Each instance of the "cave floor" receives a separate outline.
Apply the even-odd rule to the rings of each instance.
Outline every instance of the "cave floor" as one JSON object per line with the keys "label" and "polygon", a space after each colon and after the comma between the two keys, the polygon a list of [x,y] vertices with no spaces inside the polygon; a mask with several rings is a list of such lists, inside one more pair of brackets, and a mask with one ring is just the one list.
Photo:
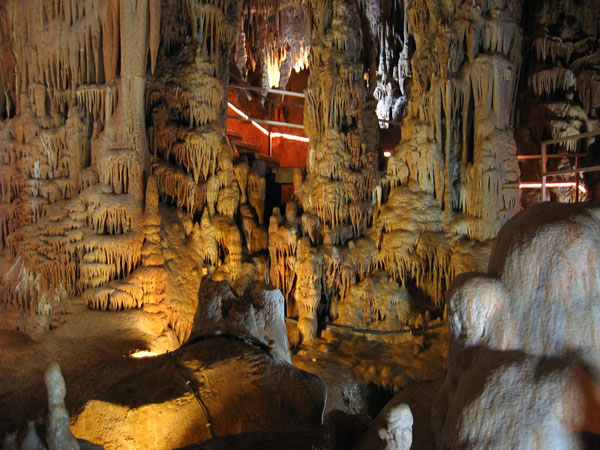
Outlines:
{"label": "cave floor", "polygon": [[327,331],[318,338],[298,348],[292,356],[292,361],[295,366],[320,376],[328,386],[328,394],[326,412],[337,409],[354,414],[365,414],[374,417],[388,401],[409,404],[414,417],[413,436],[413,448],[426,449],[435,449],[431,424],[430,410],[445,379],[449,334],[447,323],[439,327],[419,335],[408,335],[395,342],[386,343],[368,340],[363,337]]}
{"label": "cave floor", "polygon": [[56,360],[60,364],[67,387],[66,405],[69,411],[76,411],[97,391],[114,383],[129,374],[122,363],[132,351],[146,348],[153,338],[148,331],[163,328],[164,318],[138,310],[115,312],[90,311],[83,305],[77,305],[68,311],[53,315],[52,324],[37,324],[40,330],[44,328],[51,330],[32,333],[30,328],[25,332],[9,328],[10,312],[0,314],[3,320],[0,324],[0,436],[17,429],[28,421],[45,417],[47,413],[47,396],[43,373],[49,361]]}
{"label": "cave floor", "polygon": [[[29,328],[25,332],[9,328],[10,314],[6,313],[0,326],[0,428],[0,436],[17,429],[28,421],[45,417],[47,413],[47,399],[43,376],[44,370],[50,360],[59,361],[67,387],[66,406],[70,412],[76,411],[97,392],[128,376],[135,366],[124,363],[133,351],[147,348],[164,324],[164,317],[137,310],[114,312],[90,311],[83,305],[77,305],[68,311],[52,315],[52,323],[37,323],[38,328],[51,330],[34,332]],[[394,342],[383,343],[330,330],[324,331],[320,337],[293,350],[292,362],[297,367],[320,376],[328,386],[327,412],[338,408],[350,414],[368,414],[373,418],[389,400],[409,404],[415,418],[413,431],[416,448],[434,448],[430,424],[430,407],[445,377],[448,342],[448,327],[443,325],[418,335],[407,334]]]}

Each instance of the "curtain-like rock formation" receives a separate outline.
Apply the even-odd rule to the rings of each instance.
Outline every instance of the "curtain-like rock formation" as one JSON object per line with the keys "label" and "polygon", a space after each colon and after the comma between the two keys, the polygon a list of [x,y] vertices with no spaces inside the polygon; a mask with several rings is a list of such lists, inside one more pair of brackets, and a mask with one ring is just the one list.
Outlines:
{"label": "curtain-like rock formation", "polygon": [[[264,214],[264,180],[244,162],[234,165],[224,134],[230,50],[238,34],[241,6],[240,1],[80,1],[39,1],[32,5],[14,1],[4,2],[0,9],[2,107],[0,131],[0,189],[1,303],[12,308],[50,315],[61,301],[79,296],[90,308],[104,310],[145,307],[148,312],[164,314],[181,339],[189,334],[195,306],[194,296],[182,300],[173,284],[190,283],[197,290],[199,275],[185,280],[169,275],[163,252],[170,238],[165,233],[158,198],[185,211],[177,217],[193,246],[187,249],[195,265],[211,273],[220,268],[222,276],[242,286],[259,277],[255,264],[242,261],[248,248],[251,256],[266,248],[266,233],[259,225]],[[242,229],[235,222],[240,205],[246,202]],[[211,231],[199,237],[200,228]]]}
{"label": "curtain-like rock formation", "polygon": [[40,312],[51,312],[52,304],[64,298],[85,293],[89,299],[111,309],[135,306],[93,291],[112,280],[125,278],[140,265],[143,236],[140,229],[143,207],[145,179],[149,168],[145,129],[144,91],[147,55],[146,35],[156,36],[161,14],[147,2],[56,1],[35,3],[8,2],[10,34],[14,60],[15,115],[2,124],[4,161],[10,169],[2,172],[3,198],[3,263],[6,268],[2,282],[4,303],[18,307],[32,308]]}

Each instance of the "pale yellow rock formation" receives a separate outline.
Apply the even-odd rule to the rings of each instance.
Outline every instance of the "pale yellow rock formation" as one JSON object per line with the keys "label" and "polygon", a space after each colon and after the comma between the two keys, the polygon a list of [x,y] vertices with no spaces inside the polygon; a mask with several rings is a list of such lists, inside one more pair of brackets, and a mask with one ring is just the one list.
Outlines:
{"label": "pale yellow rock formation", "polygon": [[64,404],[64,400],[66,395],[66,387],[59,365],[55,362],[51,362],[48,366],[44,374],[44,378],[48,394],[48,406],[49,410],[47,438],[48,446],[49,450],[79,450],[79,444],[70,431],[70,418]]}

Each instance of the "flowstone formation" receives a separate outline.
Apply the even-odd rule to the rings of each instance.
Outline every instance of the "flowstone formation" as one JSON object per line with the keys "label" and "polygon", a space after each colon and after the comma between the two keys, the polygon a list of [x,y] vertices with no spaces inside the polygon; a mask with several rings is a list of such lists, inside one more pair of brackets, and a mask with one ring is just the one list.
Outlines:
{"label": "flowstone formation", "polygon": [[[596,1],[579,2],[558,0],[548,0],[524,8],[527,20],[528,35],[525,59],[528,63],[524,67],[521,92],[519,98],[517,139],[520,155],[541,155],[540,142],[599,130],[598,120],[600,109],[600,58],[597,52],[599,35],[598,18],[600,11]],[[592,138],[560,142],[547,148],[548,154],[580,154],[576,165],[597,165],[597,138]],[[594,194],[581,188],[576,196],[574,187],[550,187],[551,198],[561,202],[583,201]],[[526,160],[522,162],[523,181],[537,182],[541,180],[541,160]],[[548,160],[547,171],[575,169],[577,159],[564,157]],[[541,190],[528,190],[522,201],[525,206],[541,200]],[[575,175],[570,174],[548,178],[548,182],[573,182]],[[581,187],[587,184],[590,189],[595,183],[585,183],[582,176]]]}
{"label": "flowstone formation", "polygon": [[[173,342],[173,331],[181,342],[189,334],[196,305],[195,293],[204,272],[229,281],[242,291],[255,279],[264,279],[265,256],[255,256],[268,247],[264,227],[265,174],[241,161],[235,164],[224,131],[231,46],[237,38],[241,14],[241,1],[80,1],[39,1],[33,4],[7,0],[0,6],[2,53],[2,110],[0,126],[0,247],[0,302],[7,308],[50,316],[56,309],[67,309],[76,298],[92,309],[116,311],[135,307],[165,316],[166,341]],[[180,246],[191,263],[188,277],[182,277],[181,262],[168,249]]]}
{"label": "flowstone formation", "polygon": [[598,423],[600,352],[597,329],[599,306],[595,300],[599,294],[598,275],[599,268],[600,211],[597,203],[573,205],[543,203],[526,209],[508,222],[501,230],[491,255],[487,273],[465,274],[456,279],[448,294],[448,315],[451,337],[448,359],[448,375],[435,412],[434,429],[441,430],[438,442],[442,448],[589,448],[600,429]]}
{"label": "flowstone formation", "polygon": [[[14,309],[25,309],[48,315],[57,303],[71,296],[82,296],[89,305],[105,309],[120,309],[157,301],[154,283],[130,282],[142,264],[144,197],[149,161],[145,130],[144,89],[148,52],[154,65],[160,18],[158,2],[100,2],[91,1],[68,2],[67,1],[4,2],[8,21],[3,23],[4,40],[14,55],[14,64],[3,67],[15,83],[4,93],[15,111],[1,125],[2,181],[2,303]],[[59,36],[60,44],[54,45]]]}
{"label": "flowstone formation", "polygon": [[[239,1],[214,2],[175,1],[162,3],[165,19],[162,23],[160,55],[154,76],[149,78],[146,96],[152,123],[148,130],[152,161],[152,172],[156,177],[161,202],[178,208],[178,221],[182,224],[184,236],[179,244],[172,242],[168,232],[164,236],[168,247],[177,247],[186,252],[199,276],[209,273],[217,279],[227,279],[241,292],[255,279],[264,279],[265,259],[258,254],[267,248],[266,230],[261,226],[264,220],[265,184],[264,173],[242,160],[236,162],[225,138],[225,121],[231,49],[238,35],[242,5]],[[181,274],[186,262],[168,265],[168,296],[185,309],[185,314],[179,314],[177,332],[180,338],[189,334],[195,303],[187,300],[197,286],[187,289],[181,286],[187,282]],[[192,27],[191,37],[187,27],[186,22]]]}
{"label": "flowstone formation", "polygon": [[[269,241],[271,261],[271,281],[282,289],[288,300],[288,314],[298,314],[303,336],[313,336],[317,315],[354,327],[393,331],[415,322],[416,304],[442,311],[446,286],[457,273],[483,268],[497,230],[519,209],[518,170],[512,120],[521,60],[521,6],[512,3],[462,2],[440,5],[407,2],[404,14],[416,47],[411,60],[412,72],[402,65],[398,54],[391,72],[412,73],[411,100],[402,130],[402,140],[389,159],[385,173],[380,175],[372,145],[378,141],[374,105],[366,99],[367,86],[359,75],[365,58],[364,37],[373,44],[369,29],[361,31],[360,23],[375,24],[381,17],[365,22],[361,14],[378,11],[384,6],[376,2],[332,2],[316,5],[309,2],[307,8],[311,34],[311,76],[306,93],[305,125],[311,138],[305,180],[294,180],[297,204],[287,205],[285,217],[277,210],[271,218]],[[377,38],[380,46],[387,48],[391,45],[385,36]],[[408,36],[404,34],[403,51],[408,52]],[[397,15],[401,5],[393,4]],[[426,325],[426,320],[419,319],[419,326]]]}
{"label": "flowstone formation", "polygon": [[[521,61],[522,32],[520,28],[521,6],[519,2],[477,2],[456,1],[439,4],[408,2],[409,29],[415,40],[415,52],[411,59],[412,75],[408,113],[402,128],[402,140],[388,161],[386,177],[390,187],[388,203],[399,205],[419,204],[418,213],[403,208],[394,210],[395,219],[379,222],[383,240],[380,251],[391,250],[383,259],[392,260],[403,281],[411,279],[439,305],[448,282],[457,271],[453,262],[461,257],[464,246],[471,246],[475,254],[487,251],[485,241],[494,237],[500,228],[519,208],[518,169],[512,127],[512,116]],[[411,234],[403,224],[407,219],[413,223]]]}

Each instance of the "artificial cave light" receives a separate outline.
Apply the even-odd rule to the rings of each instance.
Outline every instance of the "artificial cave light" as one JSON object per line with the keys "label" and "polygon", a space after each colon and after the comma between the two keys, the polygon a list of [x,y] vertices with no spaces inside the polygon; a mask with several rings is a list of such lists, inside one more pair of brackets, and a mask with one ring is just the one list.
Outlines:
{"label": "artificial cave light", "polygon": [[[234,105],[233,104],[229,102],[228,107],[232,109],[235,112],[242,117],[247,120],[249,120],[249,116],[242,111]],[[251,124],[265,135],[267,136],[269,135],[269,131],[253,120],[250,120]]]}
{"label": "artificial cave light", "polygon": [[[284,87],[280,85],[281,79],[281,70],[282,64],[286,62],[290,56],[288,52],[284,49],[277,54],[273,53],[267,53],[265,61],[267,72],[268,82],[269,88]],[[305,47],[300,47],[292,56],[291,66],[293,71],[297,73],[309,68],[309,48]]]}
{"label": "artificial cave light", "polygon": [[159,354],[157,353],[152,351],[144,350],[139,350],[133,352],[129,354],[129,357],[138,359],[141,358],[146,358],[156,356]]}
{"label": "artificial cave light", "polygon": [[275,132],[271,132],[271,137],[276,138],[282,138],[290,140],[293,140],[301,142],[307,143],[311,140],[308,138],[303,136],[299,136],[286,133]]}
{"label": "artificial cave light", "polygon": [[[560,187],[570,187],[572,188],[577,186],[580,191],[585,194],[588,192],[584,185],[574,182],[547,182],[546,185],[547,188]],[[520,183],[519,186],[520,189],[535,189],[543,187],[542,183],[532,182],[528,182],[524,183]]]}
{"label": "artificial cave light", "polygon": [[228,106],[230,108],[240,116],[244,118],[245,120],[249,120],[251,124],[265,135],[274,138],[280,138],[302,142],[308,143],[310,138],[291,134],[287,133],[275,132],[270,132],[263,127],[255,121],[250,119],[248,115],[231,103],[229,101]]}
{"label": "artificial cave light", "polygon": [[285,59],[285,53],[283,58],[277,58],[271,54],[267,54],[265,63],[266,63],[268,82],[268,87],[270,88],[279,87],[280,82],[281,78],[281,74],[280,70],[281,64]]}

